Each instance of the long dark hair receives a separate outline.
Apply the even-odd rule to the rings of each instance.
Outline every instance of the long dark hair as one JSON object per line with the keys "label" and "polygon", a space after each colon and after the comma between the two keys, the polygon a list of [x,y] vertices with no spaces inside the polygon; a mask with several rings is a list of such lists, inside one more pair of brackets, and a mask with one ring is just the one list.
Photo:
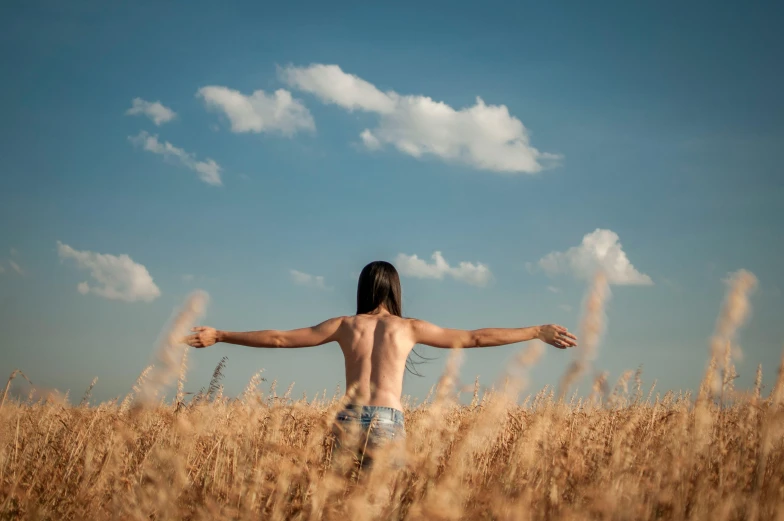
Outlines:
{"label": "long dark hair", "polygon": [[360,274],[357,289],[357,314],[364,314],[371,313],[382,305],[392,314],[402,318],[402,295],[399,274],[392,264],[384,261],[374,261],[365,266]]}
{"label": "long dark hair", "polygon": [[[375,261],[366,265],[360,273],[357,288],[357,314],[370,314],[382,305],[392,314],[402,318],[402,293],[399,274],[393,265],[385,261]],[[406,370],[417,376],[422,376],[416,369],[416,365],[424,362],[416,362],[409,357],[406,361]],[[424,360],[430,360],[413,350],[414,355]]]}

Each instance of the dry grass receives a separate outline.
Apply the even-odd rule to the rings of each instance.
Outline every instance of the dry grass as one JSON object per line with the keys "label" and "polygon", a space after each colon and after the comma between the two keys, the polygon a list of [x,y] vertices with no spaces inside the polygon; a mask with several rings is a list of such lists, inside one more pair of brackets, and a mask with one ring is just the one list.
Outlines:
{"label": "dry grass", "polygon": [[[600,377],[590,398],[565,401],[550,387],[520,402],[515,397],[525,385],[526,370],[535,363],[542,347],[534,343],[521,353],[506,376],[505,392],[477,394],[471,405],[456,404],[454,384],[460,353],[451,362],[432,401],[406,410],[408,441],[381,453],[372,472],[363,471],[329,450],[331,421],[343,400],[338,397],[305,402],[258,391],[261,375],[255,375],[240,399],[223,398],[219,368],[206,391],[186,401],[183,391],[184,361],[172,334],[162,341],[159,368],[146,370],[134,387],[134,398],[92,407],[68,405],[62,396],[27,402],[9,399],[0,407],[0,515],[1,519],[158,519],[298,519],[351,520],[374,519],[630,519],[784,520],[784,360],[776,383],[769,397],[760,396],[761,376],[754,391],[743,395],[731,388],[733,368],[727,351],[745,314],[752,280],[743,272],[733,278],[712,345],[711,363],[699,395],[643,392],[639,373],[627,372],[610,392]],[[202,309],[190,301],[171,327],[178,332]],[[171,405],[159,399],[161,388],[178,377],[177,396]],[[579,352],[575,358],[582,373],[593,356]],[[387,461],[404,454],[406,465],[400,469],[389,468]]]}

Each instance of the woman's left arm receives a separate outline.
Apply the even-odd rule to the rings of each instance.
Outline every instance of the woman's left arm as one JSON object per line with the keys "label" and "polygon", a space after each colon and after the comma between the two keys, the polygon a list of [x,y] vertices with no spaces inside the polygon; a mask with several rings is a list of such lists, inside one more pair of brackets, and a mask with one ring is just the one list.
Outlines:
{"label": "woman's left arm", "polygon": [[193,328],[194,333],[184,339],[185,343],[193,347],[200,348],[208,347],[220,342],[259,348],[296,348],[316,346],[337,340],[340,327],[343,321],[343,317],[337,317],[323,322],[315,326],[287,331],[271,330],[266,330],[243,332],[234,332],[218,330],[210,327],[197,326]]}

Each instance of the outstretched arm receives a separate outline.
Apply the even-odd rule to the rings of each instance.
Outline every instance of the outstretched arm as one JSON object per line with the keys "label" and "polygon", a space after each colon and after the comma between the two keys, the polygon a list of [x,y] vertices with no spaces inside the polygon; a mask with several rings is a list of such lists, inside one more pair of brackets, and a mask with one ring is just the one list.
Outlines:
{"label": "outstretched arm", "polygon": [[489,328],[473,330],[462,330],[442,328],[433,324],[419,320],[413,320],[413,327],[414,342],[440,348],[468,348],[498,346],[537,339],[561,349],[576,346],[577,338],[565,328],[558,325],[548,325],[518,328]]}
{"label": "outstretched arm", "polygon": [[255,347],[278,348],[295,348],[317,346],[337,340],[338,331],[342,322],[342,317],[338,317],[323,322],[315,326],[287,331],[267,330],[244,332],[232,332],[219,330],[209,327],[197,327],[193,328],[194,333],[185,338],[185,343],[197,348],[208,347],[219,342]]}

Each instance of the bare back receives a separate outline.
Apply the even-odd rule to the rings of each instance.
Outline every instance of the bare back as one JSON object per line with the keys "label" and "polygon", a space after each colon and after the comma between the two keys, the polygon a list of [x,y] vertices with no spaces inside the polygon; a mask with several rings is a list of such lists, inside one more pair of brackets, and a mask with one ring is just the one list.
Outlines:
{"label": "bare back", "polygon": [[381,314],[368,314],[343,317],[337,336],[337,340],[344,354],[347,391],[355,388],[352,401],[365,405],[385,406],[398,409],[402,408],[400,401],[406,360],[414,345],[411,320],[386,313]]}

